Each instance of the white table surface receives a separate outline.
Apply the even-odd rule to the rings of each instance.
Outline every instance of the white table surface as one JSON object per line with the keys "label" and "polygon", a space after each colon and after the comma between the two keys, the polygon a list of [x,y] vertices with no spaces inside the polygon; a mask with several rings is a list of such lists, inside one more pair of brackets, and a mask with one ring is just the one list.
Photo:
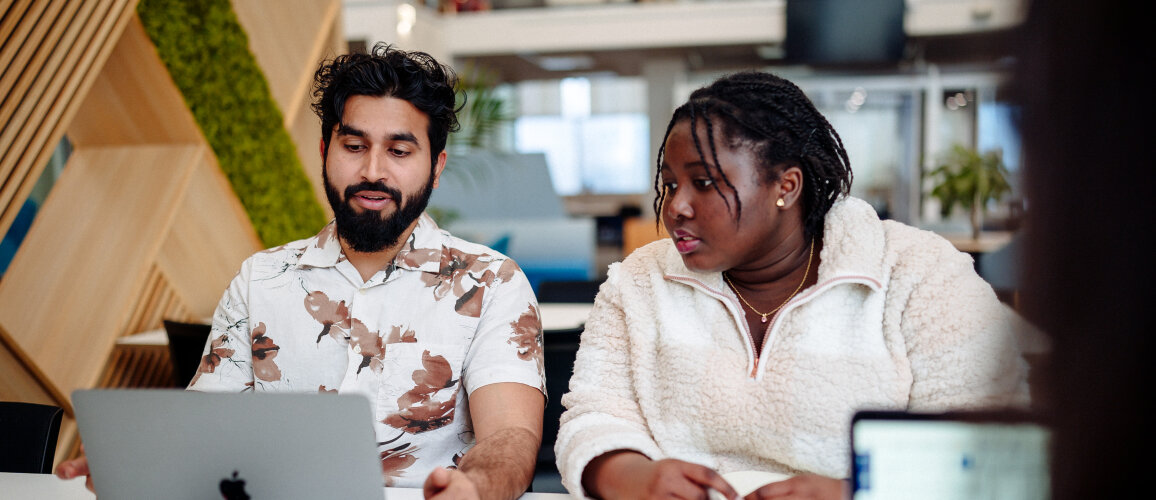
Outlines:
{"label": "white table surface", "polygon": [[[539,306],[543,329],[547,331],[552,330],[563,330],[576,328],[582,326],[585,322],[593,304],[589,303],[540,303]],[[117,343],[123,345],[168,345],[167,335],[163,329],[157,329],[118,338]]]}
{"label": "white table surface", "polygon": [[[93,500],[97,497],[84,487],[84,479],[61,480],[50,474],[0,473],[0,497],[4,500],[38,500],[42,499],[65,500]],[[387,500],[422,500],[421,490],[416,488],[392,488],[385,488]],[[561,500],[570,498],[568,494],[554,493],[525,493],[520,500]]]}
{"label": "white table surface", "polygon": [[539,307],[543,330],[560,330],[576,328],[584,325],[593,306],[593,303],[540,303]]}

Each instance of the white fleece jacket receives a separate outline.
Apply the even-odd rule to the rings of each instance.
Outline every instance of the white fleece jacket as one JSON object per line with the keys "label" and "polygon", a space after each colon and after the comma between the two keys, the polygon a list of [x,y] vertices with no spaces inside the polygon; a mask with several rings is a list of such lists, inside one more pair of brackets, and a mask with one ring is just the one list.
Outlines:
{"label": "white fleece jacket", "polygon": [[891,221],[882,221],[865,201],[849,197],[838,200],[826,217],[818,282],[793,298],[768,325],[766,346],[757,360],[740,303],[719,274],[688,271],[670,240],[651,243],[610,268],[585,328],[570,384],[555,450],[564,485],[574,496],[583,496],[581,473],[592,459],[611,450],[632,449],[655,459],[675,458],[705,465],[719,471],[760,470],[790,474],[809,472],[842,479],[849,473],[849,422],[858,409],[906,409],[919,411],[1028,405],[1027,366],[1017,349],[1009,309],[999,302],[990,286],[975,273],[971,257],[935,234]]}

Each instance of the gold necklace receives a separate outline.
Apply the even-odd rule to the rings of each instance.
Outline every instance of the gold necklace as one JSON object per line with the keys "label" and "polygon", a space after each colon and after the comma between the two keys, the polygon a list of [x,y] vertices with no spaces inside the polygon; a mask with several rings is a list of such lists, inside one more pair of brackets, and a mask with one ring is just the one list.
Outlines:
{"label": "gold necklace", "polygon": [[813,254],[814,240],[812,240],[810,246],[807,264],[803,278],[799,285],[793,293],[777,307],[766,313],[760,312],[747,301],[739,292],[733,283],[729,278],[725,272],[722,273],[724,278],[739,299],[752,311],[761,317],[761,323],[767,323],[768,317],[778,311],[798,293],[806,282]]}

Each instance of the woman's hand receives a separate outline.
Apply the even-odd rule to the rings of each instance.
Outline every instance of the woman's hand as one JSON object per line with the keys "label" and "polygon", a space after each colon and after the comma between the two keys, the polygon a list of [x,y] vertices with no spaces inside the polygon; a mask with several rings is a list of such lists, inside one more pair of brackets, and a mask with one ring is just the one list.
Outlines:
{"label": "woman's hand", "polygon": [[737,493],[715,470],[699,465],[673,459],[653,461],[641,454],[630,451],[616,451],[598,457],[588,465],[583,475],[583,485],[588,495],[606,499],[624,498],[631,499],[666,498],[697,499],[705,500],[709,498],[710,490],[714,489],[729,499],[737,498]]}
{"label": "woman's hand", "polygon": [[767,484],[746,495],[745,500],[767,500],[771,499],[782,500],[843,500],[849,498],[849,488],[846,481],[826,477],[813,474],[803,474],[781,481]]}

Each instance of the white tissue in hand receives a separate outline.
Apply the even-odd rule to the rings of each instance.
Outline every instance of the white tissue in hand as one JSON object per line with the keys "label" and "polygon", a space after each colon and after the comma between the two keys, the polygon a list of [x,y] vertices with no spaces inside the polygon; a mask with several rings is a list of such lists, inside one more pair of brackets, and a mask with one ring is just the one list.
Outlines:
{"label": "white tissue in hand", "polygon": [[[736,471],[721,475],[738,493],[740,498],[745,496],[762,486],[771,483],[789,479],[790,475],[778,473],[761,471]],[[712,489],[710,493],[711,500],[725,500],[725,497],[720,493]]]}

